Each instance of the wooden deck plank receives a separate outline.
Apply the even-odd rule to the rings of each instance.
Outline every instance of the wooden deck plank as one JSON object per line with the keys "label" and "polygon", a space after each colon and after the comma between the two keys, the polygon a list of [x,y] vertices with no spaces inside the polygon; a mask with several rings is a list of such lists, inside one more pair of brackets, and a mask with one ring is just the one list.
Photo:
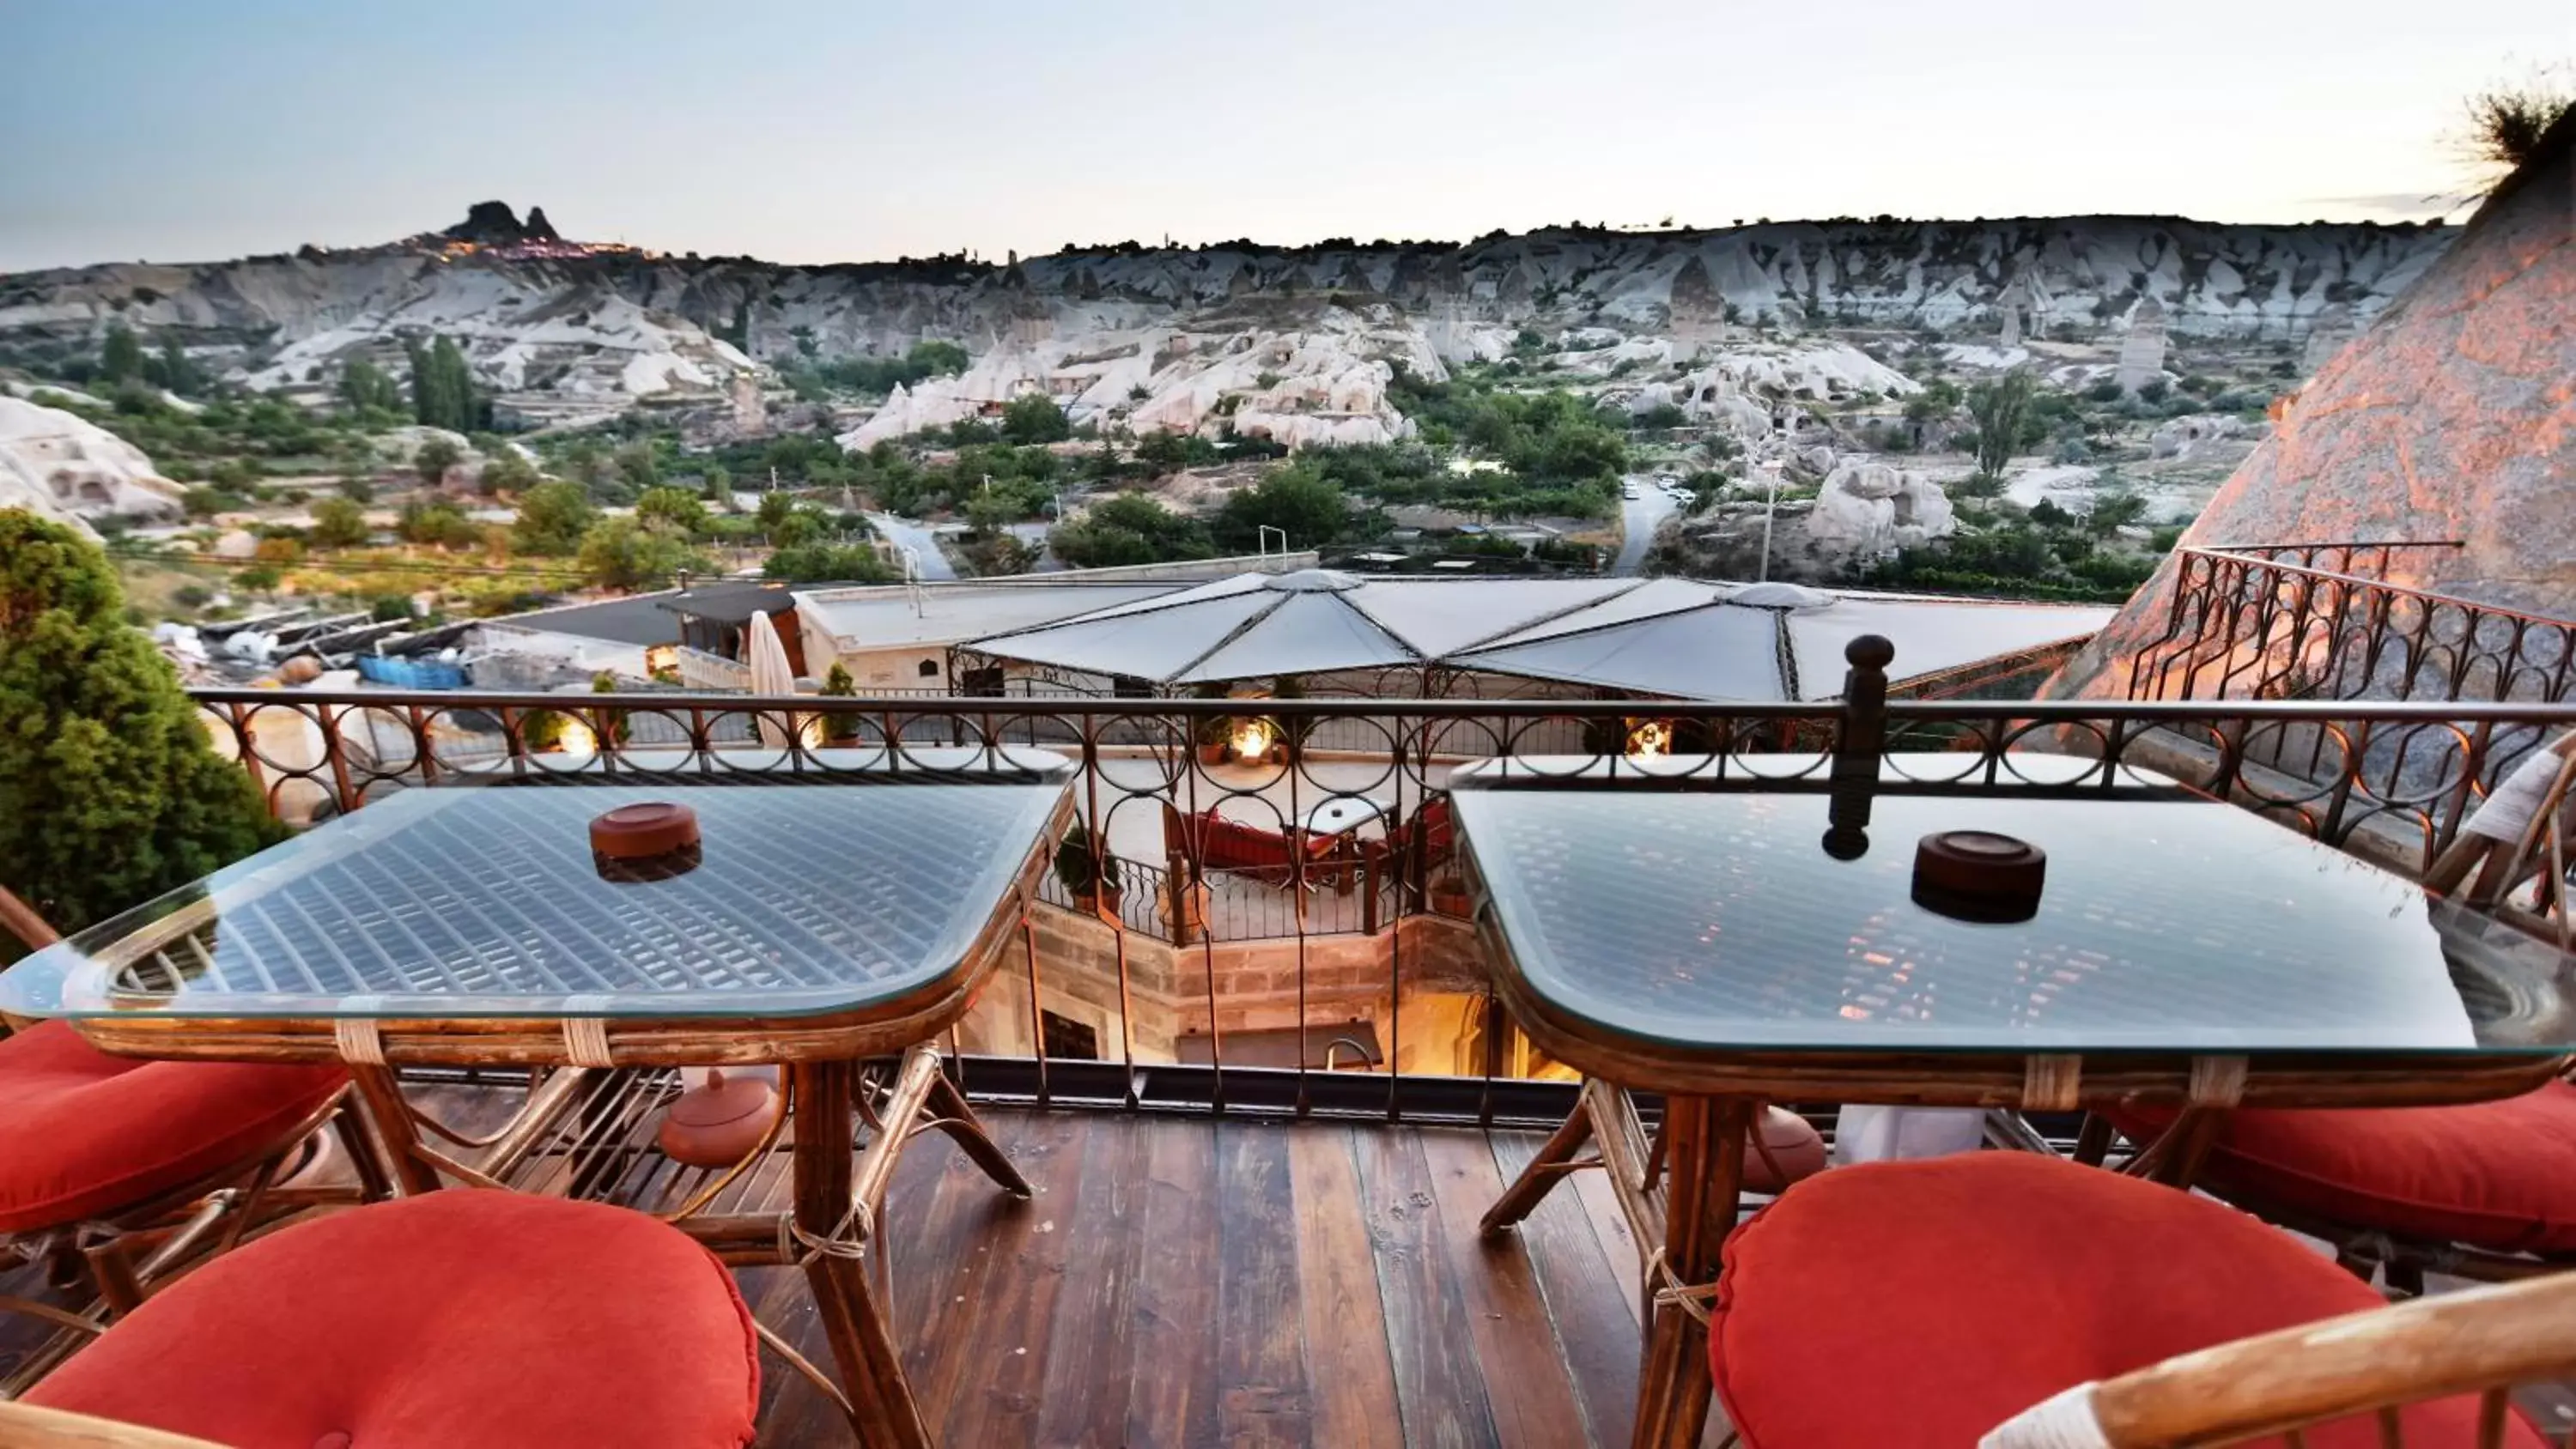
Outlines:
{"label": "wooden deck plank", "polygon": [[[1640,1327],[1636,1293],[1627,1285],[1631,1265],[1623,1258],[1615,1263],[1604,1249],[1573,1183],[1561,1182],[1514,1230],[1521,1239],[1592,1441],[1600,1445],[1625,1445],[1633,1425],[1639,1372]],[[1492,1133],[1491,1146],[1500,1178],[1508,1182],[1537,1151],[1541,1133]],[[1597,1170],[1576,1175],[1599,1177]]]}
{"label": "wooden deck plank", "polygon": [[[972,1353],[979,1325],[1009,1268],[994,1246],[1016,1221],[1037,1222],[1036,1202],[1022,1203],[1002,1191],[943,1138],[925,1135],[905,1155],[904,1168],[917,1153],[939,1164],[927,1206],[906,1209],[900,1176],[888,1196],[898,1340],[905,1345],[905,1371],[927,1424],[938,1425],[951,1405],[988,1370]],[[1039,1115],[1015,1113],[987,1120],[995,1141],[1037,1186],[1038,1174],[1023,1142]]]}
{"label": "wooden deck plank", "polygon": [[[1640,1286],[1645,1253],[1618,1204],[1614,1190],[1603,1170],[1592,1169],[1573,1173],[1572,1190],[1606,1258],[1611,1262],[1623,1303],[1642,1342],[1645,1323],[1644,1298]],[[1537,1137],[1533,1137],[1530,1152],[1534,1153]]]}
{"label": "wooden deck plank", "polygon": [[1218,1298],[1216,1319],[1218,1426],[1221,1442],[1244,1449],[1298,1449],[1311,1441],[1312,1414],[1303,1318],[1299,1305],[1298,1257],[1300,1242],[1291,1177],[1290,1131],[1269,1125],[1219,1124],[1216,1137],[1217,1183],[1221,1202]]}
{"label": "wooden deck plank", "polygon": [[1311,1123],[1288,1129],[1292,1186],[1298,1230],[1298,1295],[1306,1342],[1308,1372],[1314,1385],[1312,1431],[1314,1444],[1353,1449],[1402,1449],[1400,1405],[1388,1343],[1386,1320],[1353,1153],[1352,1135],[1357,1129],[1341,1124]]}
{"label": "wooden deck plank", "polygon": [[[1479,1218],[1504,1188],[1491,1146],[1479,1132],[1423,1128],[1418,1138],[1431,1179],[1449,1274],[1460,1286],[1498,1440],[1503,1446],[1554,1446],[1586,1443],[1589,1431],[1522,1236],[1488,1239],[1479,1232]],[[1590,1443],[1615,1445],[1626,1441],[1624,1431]]]}
{"label": "wooden deck plank", "polygon": [[1453,1272],[1431,1178],[1417,1132],[1355,1130],[1352,1139],[1369,1235],[1375,1257],[1390,1356],[1398,1389],[1400,1426],[1406,1444],[1461,1449],[1500,1445],[1473,1341],[1463,1289]]}
{"label": "wooden deck plank", "polygon": [[1137,1361],[1152,1367],[1136,1376],[1130,1389],[1124,1443],[1134,1449],[1207,1445],[1216,1440],[1217,1366],[1212,1330],[1216,1314],[1220,1205],[1216,1194],[1215,1123],[1200,1121],[1183,1131],[1178,1121],[1158,1120],[1151,1124],[1143,1220],[1147,1247],[1134,1292]]}
{"label": "wooden deck plank", "polygon": [[1126,1439],[1129,1385],[1136,1374],[1153,1370],[1136,1358],[1138,1316],[1135,1291],[1148,1243],[1144,1221],[1150,1126],[1137,1118],[1102,1114],[1092,1123],[1082,1162],[1078,1220],[1057,1222],[1069,1249],[1051,1326],[1035,1442],[1047,1449],[1117,1449]]}
{"label": "wooden deck plank", "polygon": [[1083,1163],[1095,1118],[1082,1112],[1028,1113],[1010,1155],[1036,1191],[1031,1203],[993,1218],[977,1250],[987,1256],[981,1304],[964,1348],[964,1359],[974,1370],[943,1399],[923,1401],[945,1408],[943,1444],[1027,1444],[1035,1441],[1057,1304],[1076,1232],[1089,1227],[1082,1215]]}

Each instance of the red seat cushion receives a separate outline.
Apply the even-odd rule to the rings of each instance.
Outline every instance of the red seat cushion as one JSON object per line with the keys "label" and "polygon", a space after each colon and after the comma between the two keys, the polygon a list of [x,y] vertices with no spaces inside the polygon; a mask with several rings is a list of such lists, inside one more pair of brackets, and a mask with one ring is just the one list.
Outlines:
{"label": "red seat cushion", "polygon": [[252,1242],[169,1286],[38,1385],[29,1402],[257,1449],[312,1449],[326,1441],[363,1449],[604,1445],[641,1449],[744,1445],[752,1437],[759,1382],[757,1343],[731,1274],[694,1240],[651,1217],[613,1206],[460,1188],[342,1212]]}
{"label": "red seat cushion", "polygon": [[346,1079],[340,1068],[133,1060],[102,1054],[62,1022],[49,1022],[0,1040],[0,1234],[59,1226],[133,1206],[272,1149],[302,1121],[320,1109]]}
{"label": "red seat cushion", "polygon": [[[2504,1251],[2576,1252],[2576,1086],[2554,1082],[2530,1094],[2497,1102],[2452,1107],[2349,1110],[2241,1110],[2231,1114],[2202,1171],[2202,1180],[2221,1193],[2350,1226]],[[2144,1141],[2162,1130],[2172,1114],[2138,1111],[2111,1114],[2123,1131]]]}
{"label": "red seat cushion", "polygon": [[[1987,1151],[1946,1158],[1840,1167],[1795,1185],[1728,1239],[1711,1334],[1712,1374],[1725,1409],[1748,1449],[1884,1449],[1890,1445],[1971,1445],[2000,1422],[2065,1389],[2229,1340],[2380,1305],[2372,1289],[2279,1231],[2229,1207],[2167,1187],[2029,1154]],[[2474,1444],[2475,1400],[2466,1398],[2408,1411],[2409,1445]],[[2375,1428],[2365,1420],[2309,1433],[2315,1449],[2378,1446]],[[2518,1424],[2516,1443],[2538,1449],[2542,1441]]]}

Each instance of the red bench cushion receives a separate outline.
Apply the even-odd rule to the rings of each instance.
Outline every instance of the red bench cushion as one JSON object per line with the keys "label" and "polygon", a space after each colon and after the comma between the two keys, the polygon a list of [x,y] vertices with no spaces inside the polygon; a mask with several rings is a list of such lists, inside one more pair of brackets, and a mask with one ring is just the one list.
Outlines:
{"label": "red bench cushion", "polygon": [[340,1068],[133,1060],[102,1054],[62,1022],[49,1022],[0,1040],[0,1234],[59,1226],[133,1206],[272,1149],[301,1121],[318,1111],[346,1079]]}
{"label": "red bench cushion", "polygon": [[[2158,1185],[2029,1154],[1987,1151],[1948,1158],[1840,1167],[1795,1185],[1728,1240],[1711,1332],[1711,1367],[1723,1406],[1749,1449],[1881,1449],[1898,1444],[1970,1446],[2000,1422],[2058,1392],[2229,1340],[2380,1305],[2376,1292],[2285,1234],[2231,1208]],[[2466,1398],[2409,1411],[2407,1444],[2474,1444],[2475,1400]],[[2313,1449],[2377,1449],[2376,1429],[2366,1420],[2309,1432]],[[2519,1424],[2513,1443],[2539,1449],[2541,1440]]]}
{"label": "red bench cushion", "polygon": [[758,1394],[757,1342],[731,1274],[694,1240],[649,1216],[611,1206],[459,1188],[339,1213],[252,1242],[169,1286],[38,1385],[29,1402],[257,1449],[311,1449],[326,1441],[367,1449],[604,1445],[644,1449],[743,1445],[751,1440]]}
{"label": "red bench cushion", "polygon": [[[2576,1086],[2554,1082],[2537,1091],[2504,1101],[2452,1107],[2351,1110],[2243,1110],[2231,1114],[2203,1169],[2202,1180],[2217,1191],[2243,1193],[2250,1201],[2351,1226],[2504,1251],[2576,1252]],[[2150,1138],[2170,1121],[2170,1113],[2113,1113],[2113,1121],[2135,1138]]]}

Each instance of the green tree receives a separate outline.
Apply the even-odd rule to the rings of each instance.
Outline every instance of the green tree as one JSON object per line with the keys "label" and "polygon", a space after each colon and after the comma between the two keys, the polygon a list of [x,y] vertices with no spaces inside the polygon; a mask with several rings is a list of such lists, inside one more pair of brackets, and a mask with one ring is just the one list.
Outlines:
{"label": "green tree", "polygon": [[627,590],[662,586],[681,570],[704,568],[703,561],[691,551],[684,540],[669,533],[643,525],[630,516],[599,519],[581,536],[577,557],[578,567],[591,582],[600,587]]}
{"label": "green tree", "polygon": [[489,457],[477,476],[475,484],[477,492],[486,497],[508,494],[520,494],[544,481],[537,468],[514,448],[504,445]]}
{"label": "green tree", "polygon": [[11,509],[0,513],[0,880],[60,929],[74,931],[201,877],[283,836],[246,772],[218,755],[171,667],[143,633],[123,623],[124,604],[114,571],[102,551],[63,526]]}
{"label": "green tree", "polygon": [[693,535],[704,527],[707,515],[705,507],[698,496],[683,488],[671,486],[658,486],[646,489],[635,504],[636,517],[648,525],[662,527],[684,536]]}
{"label": "green tree", "polygon": [[521,496],[513,531],[514,544],[522,553],[559,556],[576,553],[597,515],[585,491],[578,484],[556,481],[533,486]]}
{"label": "green tree", "polygon": [[372,533],[360,504],[343,496],[322,499],[313,509],[314,523],[309,536],[317,546],[336,548],[357,547],[367,542]]}
{"label": "green tree", "polygon": [[649,442],[640,441],[620,448],[613,458],[615,468],[628,486],[640,492],[658,487],[662,480],[655,451]]}
{"label": "green tree", "polygon": [[731,474],[721,466],[711,465],[704,469],[702,477],[702,498],[708,506],[719,511],[730,512],[733,506]]}
{"label": "green tree", "polygon": [[2027,369],[2015,368],[1999,379],[1970,389],[1966,406],[1977,427],[1975,448],[1978,472],[1998,478],[2021,441],[2032,411],[2033,382]]}
{"label": "green tree", "polygon": [[413,466],[426,486],[438,487],[443,484],[448,473],[463,460],[462,450],[454,443],[442,437],[432,437],[423,443],[414,455]]}
{"label": "green tree", "polygon": [[144,358],[140,343],[135,333],[120,320],[110,324],[104,338],[98,371],[101,377],[111,382],[120,382],[141,377],[144,370]]}
{"label": "green tree", "polygon": [[165,336],[149,371],[155,380],[169,392],[184,395],[193,394],[200,384],[196,369],[175,336]]}
{"label": "green tree", "polygon": [[338,389],[339,400],[353,415],[398,414],[404,410],[402,390],[389,375],[367,358],[353,359],[343,370]]}
{"label": "green tree", "polygon": [[481,397],[463,353],[452,340],[440,334],[425,348],[415,341],[407,347],[411,376],[411,396],[415,422],[462,432],[482,427],[489,407]]}
{"label": "green tree", "polygon": [[1211,557],[1215,551],[1207,529],[1196,520],[1174,513],[1145,495],[1127,492],[1100,503],[1075,522],[1059,526],[1050,533],[1050,546],[1058,558],[1073,567],[1105,567]]}
{"label": "green tree", "polygon": [[1049,397],[1042,393],[1026,393],[1009,403],[1003,415],[1001,426],[1005,440],[1018,445],[1037,445],[1064,440],[1071,436],[1071,426],[1063,410]]}
{"label": "green tree", "polygon": [[871,546],[811,542],[775,549],[763,565],[764,578],[802,583],[891,581],[894,576]]}
{"label": "green tree", "polygon": [[415,501],[404,506],[396,526],[397,536],[410,543],[456,550],[479,546],[483,541],[483,530],[454,505],[446,503],[426,503]]}
{"label": "green tree", "polygon": [[368,478],[356,473],[340,478],[337,487],[342,497],[359,504],[371,503],[375,496],[374,483]]}
{"label": "green tree", "polygon": [[1233,493],[1220,511],[1212,531],[1218,543],[1232,550],[1249,551],[1259,547],[1263,526],[1283,530],[1287,548],[1316,548],[1333,541],[1348,524],[1349,506],[1342,489],[1304,462],[1277,467],[1254,488]]}

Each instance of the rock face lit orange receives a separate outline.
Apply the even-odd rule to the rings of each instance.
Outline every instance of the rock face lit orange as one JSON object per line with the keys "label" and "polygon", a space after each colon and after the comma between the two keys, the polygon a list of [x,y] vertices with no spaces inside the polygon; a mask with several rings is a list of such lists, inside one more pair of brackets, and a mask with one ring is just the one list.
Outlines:
{"label": "rock face lit orange", "polygon": [[[2535,157],[2490,198],[2447,254],[2277,412],[2274,434],[2233,475],[2182,540],[2184,546],[2342,541],[2459,540],[2463,548],[2396,550],[2386,569],[2387,581],[2535,615],[2576,619],[2576,115],[2556,126]],[[2042,692],[2051,696],[2119,697],[2130,690],[2130,660],[2166,632],[2176,566],[2170,559],[2101,635]]]}

